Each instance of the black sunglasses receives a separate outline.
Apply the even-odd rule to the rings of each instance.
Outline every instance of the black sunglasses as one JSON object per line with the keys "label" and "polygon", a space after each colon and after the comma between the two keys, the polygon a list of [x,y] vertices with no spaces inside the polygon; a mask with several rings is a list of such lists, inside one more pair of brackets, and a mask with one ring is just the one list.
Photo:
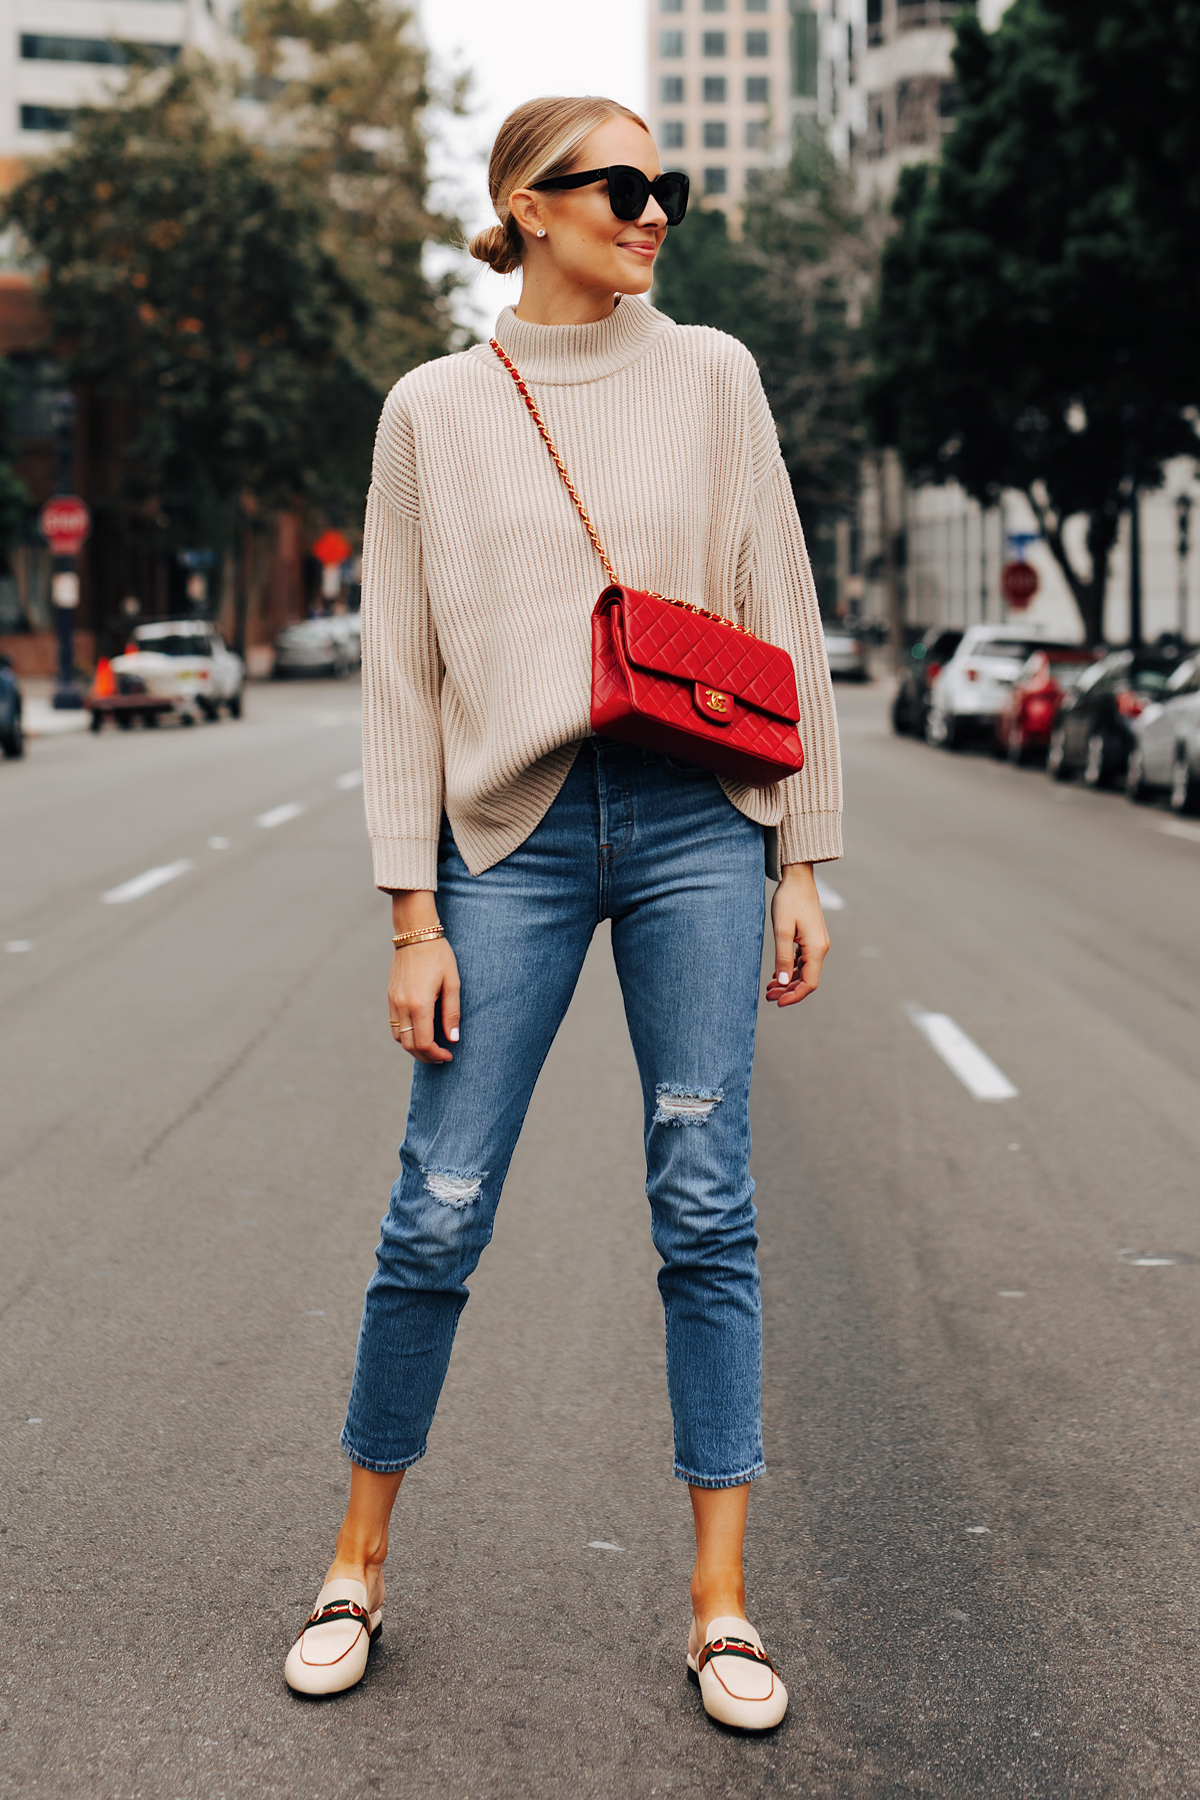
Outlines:
{"label": "black sunglasses", "polygon": [[667,171],[652,181],[639,169],[625,165],[612,166],[554,178],[532,184],[535,191],[572,189],[603,180],[607,182],[611,210],[618,219],[630,222],[639,219],[652,194],[665,215],[668,226],[677,226],[682,222],[687,208],[690,184],[688,175],[680,171]]}

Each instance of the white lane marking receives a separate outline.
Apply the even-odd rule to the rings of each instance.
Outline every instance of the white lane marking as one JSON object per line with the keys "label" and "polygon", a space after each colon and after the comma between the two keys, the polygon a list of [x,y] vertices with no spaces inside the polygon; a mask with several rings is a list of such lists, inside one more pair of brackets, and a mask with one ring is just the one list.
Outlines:
{"label": "white lane marking", "polygon": [[27,1424],[34,1425],[39,1425],[44,1422],[43,1417],[27,1417]]}
{"label": "white lane marking", "polygon": [[33,947],[33,940],[15,939],[6,942],[4,948],[8,953],[23,953],[31,951]]}
{"label": "white lane marking", "polygon": [[190,871],[194,866],[192,860],[184,858],[171,863],[153,868],[106,892],[101,897],[102,902],[108,904],[121,904],[138,899]]}
{"label": "white lane marking", "polygon": [[1026,1291],[1022,1290],[998,1290],[998,1297],[1007,1298],[1026,1298]]}
{"label": "white lane marking", "polygon": [[282,804],[258,816],[255,822],[259,828],[272,829],[292,820],[305,811],[304,803],[291,802]]}
{"label": "white lane marking", "polygon": [[1157,828],[1163,833],[1181,839],[1194,842],[1200,842],[1200,825],[1190,824],[1183,821],[1172,820],[1161,823]]}
{"label": "white lane marking", "polygon": [[1016,1097],[1019,1091],[995,1064],[948,1015],[928,1012],[911,1002],[905,1009],[913,1023],[955,1075],[977,1100],[1000,1101]]}
{"label": "white lane marking", "polygon": [[363,770],[359,768],[347,772],[337,778],[334,785],[338,790],[345,791],[352,790],[362,785],[363,779]]}
{"label": "white lane marking", "polygon": [[977,1535],[990,1535],[990,1528],[978,1525],[965,1528],[968,1534]]}
{"label": "white lane marking", "polygon": [[594,1540],[589,1542],[587,1547],[600,1550],[623,1552],[623,1547],[611,1542],[599,1540]]}
{"label": "white lane marking", "polygon": [[231,844],[231,840],[227,837],[223,836],[213,836],[208,839],[208,847],[213,850],[224,850],[229,848]]}
{"label": "white lane marking", "polygon": [[846,903],[843,897],[820,877],[816,877],[816,886],[819,900],[824,910],[829,911],[841,911],[846,909]]}

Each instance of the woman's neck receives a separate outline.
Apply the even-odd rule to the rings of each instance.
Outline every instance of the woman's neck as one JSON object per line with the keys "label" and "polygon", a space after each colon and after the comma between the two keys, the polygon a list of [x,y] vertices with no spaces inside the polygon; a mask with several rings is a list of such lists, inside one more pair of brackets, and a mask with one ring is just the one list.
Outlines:
{"label": "woman's neck", "polygon": [[610,291],[579,287],[552,270],[525,270],[521,296],[513,310],[516,317],[524,322],[550,326],[590,324],[611,316],[619,298]]}

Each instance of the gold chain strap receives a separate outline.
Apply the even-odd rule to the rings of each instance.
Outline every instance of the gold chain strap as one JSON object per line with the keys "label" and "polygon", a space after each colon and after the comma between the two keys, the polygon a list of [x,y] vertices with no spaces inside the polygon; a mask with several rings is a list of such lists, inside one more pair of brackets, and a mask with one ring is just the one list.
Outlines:
{"label": "gold chain strap", "polygon": [[[496,340],[492,337],[488,344],[512,376],[519,392],[555,465],[613,585],[621,585],[585,508],[522,377],[514,364]],[[651,590],[650,597],[727,627],[744,635],[753,636],[745,627],[722,615],[681,600],[670,598]]]}

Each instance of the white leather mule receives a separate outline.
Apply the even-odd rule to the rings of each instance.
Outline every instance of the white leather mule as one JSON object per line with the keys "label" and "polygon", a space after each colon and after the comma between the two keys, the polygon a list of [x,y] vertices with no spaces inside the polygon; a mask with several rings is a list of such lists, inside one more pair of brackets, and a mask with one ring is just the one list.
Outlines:
{"label": "white leather mule", "polygon": [[745,1619],[721,1615],[708,1623],[704,1646],[697,1655],[687,1654],[688,1678],[699,1685],[706,1713],[720,1723],[745,1731],[761,1731],[774,1728],[781,1722],[788,1705],[788,1692],[755,1630]]}
{"label": "white leather mule", "polygon": [[370,1614],[364,1585],[352,1579],[340,1578],[327,1582],[321,1589],[313,1611],[290,1650],[285,1665],[285,1680],[294,1691],[309,1695],[329,1695],[349,1689],[360,1681],[366,1669],[370,1645],[381,1631],[382,1610]]}

